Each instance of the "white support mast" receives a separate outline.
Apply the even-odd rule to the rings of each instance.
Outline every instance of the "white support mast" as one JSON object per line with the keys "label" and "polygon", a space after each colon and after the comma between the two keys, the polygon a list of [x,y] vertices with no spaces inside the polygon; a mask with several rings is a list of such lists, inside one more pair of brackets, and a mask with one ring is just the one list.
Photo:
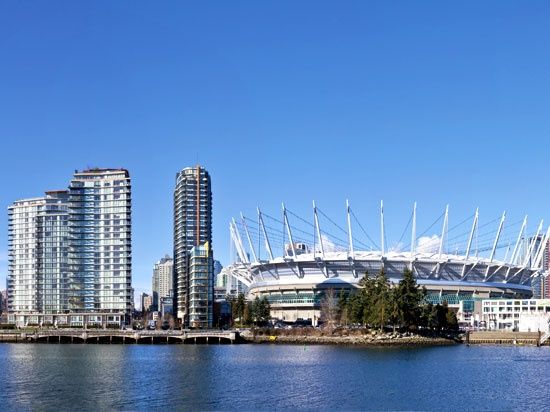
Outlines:
{"label": "white support mast", "polygon": [[270,260],[274,259],[271,246],[269,240],[265,226],[263,220],[262,214],[259,208],[259,206],[257,209],[259,221],[264,237],[265,243],[266,248],[269,255]]}
{"label": "white support mast", "polygon": [[448,221],[449,205],[447,205],[445,211],[445,213],[443,225],[441,237],[440,239],[439,250],[438,255],[439,253],[439,258],[440,260],[443,251],[443,247],[446,234],[446,232],[448,229]]}
{"label": "white support mast", "polygon": [[543,224],[543,220],[541,220],[537,229],[536,235],[533,238],[529,245],[522,267],[527,267],[528,263],[531,258],[532,251],[534,247],[536,240],[537,240],[542,229]]}
{"label": "white support mast", "polygon": [[502,261],[502,262],[506,262],[510,251],[510,247],[511,245],[509,242],[506,249],[505,255]]}
{"label": "white support mast", "polygon": [[347,217],[348,233],[348,239],[349,245],[348,249],[349,255],[353,260],[354,258],[354,249],[353,244],[352,231],[350,213],[350,209],[349,200],[346,200]]}
{"label": "white support mast", "polygon": [[498,244],[502,229],[506,216],[506,212],[504,211],[501,217],[499,225],[495,239],[493,245],[489,259],[490,264],[493,261],[495,252]]}
{"label": "white support mast", "polygon": [[241,262],[245,263],[249,263],[248,258],[245,252],[239,232],[236,224],[235,219],[232,219],[231,226],[232,233],[234,242],[237,249],[238,254],[241,260]]}
{"label": "white support mast", "polygon": [[384,256],[385,252],[385,239],[384,220],[383,201],[384,200],[381,200],[380,205],[380,222],[381,228],[380,226],[381,236],[381,251],[382,257]]}
{"label": "white support mast", "polygon": [[514,265],[517,255],[517,251],[518,253],[520,243],[526,227],[527,223],[528,216],[526,215],[524,218],[523,222],[514,247],[509,263]]}
{"label": "white support mast", "polygon": [[[284,203],[282,203],[283,215],[284,219],[284,223],[286,227],[289,238],[291,248],[292,252],[293,258],[296,258],[296,253],[295,246],[294,244],[290,226],[289,223],[286,210]],[[286,255],[286,251],[285,249],[285,253]]]}
{"label": "white support mast", "polygon": [[479,217],[479,208],[476,208],[476,213],[475,211],[474,219],[468,242],[467,247],[465,258],[466,262],[468,260],[471,249],[471,246],[473,239],[474,234],[477,230],[478,221]]}
{"label": "white support mast", "polygon": [[541,264],[545,249],[546,249],[548,241],[550,234],[550,226],[549,226],[546,233],[542,239],[538,248],[538,250],[535,256],[535,257],[534,265],[530,266],[534,268],[539,268]]}
{"label": "white support mast", "polygon": [[258,262],[258,258],[252,242],[248,228],[243,214],[241,211],[241,219],[243,228],[244,228],[248,243],[254,259],[254,262]]}
{"label": "white support mast", "polygon": [[324,261],[324,250],[323,239],[322,239],[317,210],[315,203],[315,201],[313,201],[314,219],[315,226],[319,240],[321,255],[321,256]]}
{"label": "white support mast", "polygon": [[418,203],[414,202],[413,209],[412,227],[411,242],[411,260],[414,259],[414,256],[416,252],[416,214],[417,204]]}

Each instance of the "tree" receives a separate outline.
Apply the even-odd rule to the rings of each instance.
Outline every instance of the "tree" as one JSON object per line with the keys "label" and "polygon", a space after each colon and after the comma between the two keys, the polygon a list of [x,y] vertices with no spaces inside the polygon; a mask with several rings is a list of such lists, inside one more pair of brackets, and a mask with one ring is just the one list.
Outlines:
{"label": "tree", "polygon": [[374,317],[374,306],[376,294],[376,279],[369,277],[367,272],[365,275],[359,282],[359,286],[362,288],[359,292],[359,299],[357,303],[362,307],[362,318],[360,323],[364,325],[370,325]]}
{"label": "tree", "polygon": [[266,296],[263,296],[261,300],[259,302],[256,315],[257,317],[257,322],[260,324],[266,324],[269,320],[271,317],[271,310],[269,302]]}
{"label": "tree", "polygon": [[362,299],[362,295],[359,293],[354,293],[349,296],[347,305],[346,306],[346,310],[349,317],[351,323],[356,324],[363,324],[363,313],[364,311]]}
{"label": "tree", "polygon": [[401,318],[402,318],[400,305],[399,302],[397,288],[390,289],[388,307],[389,305],[389,321],[393,327],[393,332],[395,332],[397,324],[400,324]]}
{"label": "tree", "polygon": [[340,316],[340,321],[339,319],[340,324],[348,325],[348,309],[349,295],[345,293],[345,289],[341,289],[340,292],[337,305]]}
{"label": "tree", "polygon": [[448,309],[446,316],[446,319],[447,329],[452,330],[458,330],[458,322],[456,314],[453,310]]}
{"label": "tree", "polygon": [[378,275],[374,280],[374,287],[371,298],[372,307],[371,307],[369,323],[376,327],[379,327],[381,331],[386,324],[390,316],[390,284],[383,269],[382,268]]}
{"label": "tree", "polygon": [[242,318],[240,322],[241,325],[247,325],[247,326],[253,323],[253,302],[249,302],[244,305],[243,315]]}
{"label": "tree", "polygon": [[246,301],[244,296],[241,292],[236,298],[232,297],[228,299],[231,305],[231,309],[233,321],[236,324],[242,325],[244,321],[244,314],[246,305]]}
{"label": "tree", "polygon": [[321,309],[321,319],[324,323],[324,326],[329,327],[327,328],[332,329],[336,326],[336,322],[338,315],[338,303],[335,292],[333,288],[328,288],[330,289],[326,289],[320,303]]}
{"label": "tree", "polygon": [[399,308],[398,312],[400,319],[400,323],[407,328],[417,327],[420,323],[421,313],[421,307],[426,295],[425,287],[420,289],[412,272],[408,269],[404,270],[403,278],[399,283],[396,289],[396,297]]}
{"label": "tree", "polygon": [[428,303],[422,307],[421,316],[421,325],[422,325],[430,329],[438,329],[437,314],[437,309],[432,303]]}

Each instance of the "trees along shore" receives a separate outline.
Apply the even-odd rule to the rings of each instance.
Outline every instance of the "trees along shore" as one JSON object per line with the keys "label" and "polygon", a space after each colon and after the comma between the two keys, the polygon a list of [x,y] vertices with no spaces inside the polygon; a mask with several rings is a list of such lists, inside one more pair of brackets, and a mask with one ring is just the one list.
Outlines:
{"label": "trees along shore", "polygon": [[[360,280],[358,289],[348,294],[341,290],[337,302],[339,325],[347,325],[352,324],[381,329],[388,327],[395,329],[417,330],[421,328],[437,331],[452,330],[458,329],[458,324],[455,312],[450,310],[446,302],[435,305],[426,302],[427,293],[425,288],[419,287],[410,269],[404,269],[403,279],[397,284],[391,284],[383,269],[375,277],[371,277],[367,274]],[[324,310],[321,304],[321,319],[330,324],[335,315]],[[335,293],[328,291],[324,299]]]}
{"label": "trees along shore", "polygon": [[233,326],[239,327],[258,326],[266,325],[270,319],[270,304],[265,296],[261,298],[257,297],[252,301],[246,301],[244,294],[240,293],[236,298],[232,297],[228,297],[228,301],[231,305],[231,309],[233,322]]}
{"label": "trees along shore", "polygon": [[[342,290],[338,294],[332,289],[327,289],[320,303],[323,327],[330,330],[343,326],[353,325],[382,330],[389,328],[396,330],[416,331],[420,329],[436,331],[453,331],[458,329],[458,324],[455,312],[450,310],[446,302],[435,305],[426,302],[427,293],[424,287],[420,288],[410,270],[405,269],[402,280],[395,284],[390,283],[383,268],[376,276],[370,277],[367,272],[359,282],[359,288],[350,292]],[[244,294],[240,294],[236,297],[228,297],[232,312],[233,326],[239,327],[256,326],[267,326],[270,319],[270,304],[265,296],[261,298],[257,297],[252,301],[246,301]]]}

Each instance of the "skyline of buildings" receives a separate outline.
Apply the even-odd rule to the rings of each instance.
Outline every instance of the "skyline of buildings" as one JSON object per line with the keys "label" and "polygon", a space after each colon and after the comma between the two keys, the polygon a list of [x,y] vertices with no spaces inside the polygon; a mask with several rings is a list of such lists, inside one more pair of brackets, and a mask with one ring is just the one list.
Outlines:
{"label": "skyline of buildings", "polygon": [[[22,315],[18,323],[42,323],[45,315],[117,313],[127,317],[133,308],[131,229],[131,181],[127,169],[93,169],[75,172],[66,190],[47,191],[43,197],[17,200],[8,208],[9,224],[9,268],[7,280],[8,311],[15,316]],[[174,260],[167,255],[156,263],[153,271],[151,295],[141,294],[141,304],[164,313],[174,310],[184,324],[202,328],[211,327],[213,311],[214,263],[212,249],[212,198],[210,176],[205,169],[197,166],[185,168],[177,173],[174,194]],[[85,322],[91,317],[72,316],[78,322]],[[47,317],[55,323],[56,318]],[[217,271],[222,265],[217,262]]]}
{"label": "skyline of buildings", "polygon": [[[94,169],[75,172],[66,190],[49,190],[41,197],[18,200],[8,207],[9,269],[7,281],[7,308],[10,313],[26,315],[75,314],[101,314],[110,313],[128,316],[133,308],[132,261],[131,180],[127,169]],[[197,166],[184,168],[176,174],[176,185],[174,192],[174,259],[167,255],[154,264],[151,292],[145,305],[141,294],[141,306],[164,313],[173,312],[185,327],[207,328],[213,325],[214,286],[225,288],[228,294],[246,291],[242,282],[221,272],[221,263],[213,259],[212,236],[212,199],[210,174],[204,168]],[[537,278],[532,285],[534,297],[546,298],[550,292],[547,278]],[[522,243],[526,259],[534,259],[543,238],[541,234],[529,249]],[[544,269],[548,270],[550,248],[546,245],[542,259]],[[241,257],[250,260],[250,254]]]}

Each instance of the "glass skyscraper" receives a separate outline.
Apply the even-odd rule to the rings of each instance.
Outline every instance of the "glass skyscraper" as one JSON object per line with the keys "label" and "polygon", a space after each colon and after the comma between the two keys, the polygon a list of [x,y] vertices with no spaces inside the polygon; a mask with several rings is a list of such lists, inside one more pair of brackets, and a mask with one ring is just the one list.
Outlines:
{"label": "glass skyscraper", "polygon": [[[191,280],[190,276],[191,266],[191,250],[197,246],[210,245],[212,240],[212,198],[210,174],[203,168],[198,166],[182,169],[176,176],[176,185],[174,195],[174,312],[178,318],[182,320],[184,326],[197,327],[211,327],[211,318],[204,323],[190,324],[190,313],[196,313],[197,304],[203,307],[203,300],[191,298]],[[201,279],[202,287],[207,291],[206,295],[213,293],[213,281],[212,277],[213,265],[209,265],[208,269],[210,273],[207,279]],[[211,298],[207,304],[211,313],[212,302]],[[210,257],[212,252],[208,246]]]}

